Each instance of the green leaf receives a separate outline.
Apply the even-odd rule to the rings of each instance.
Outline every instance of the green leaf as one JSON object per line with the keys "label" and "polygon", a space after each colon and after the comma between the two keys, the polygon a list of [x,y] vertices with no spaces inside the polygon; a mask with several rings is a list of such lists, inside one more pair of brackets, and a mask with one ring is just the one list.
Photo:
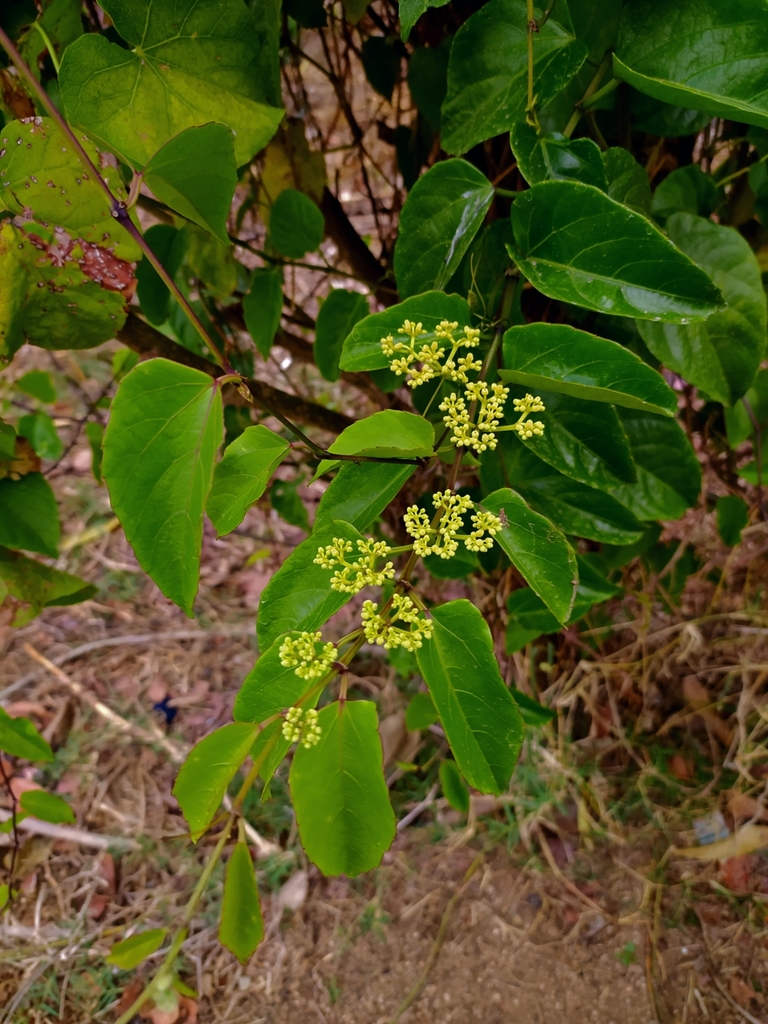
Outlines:
{"label": "green leaf", "polygon": [[309,749],[299,744],[294,755],[289,776],[291,795],[302,845],[309,859],[325,874],[354,876],[377,867],[395,837],[395,820],[383,774],[382,749],[375,703],[367,701],[346,701],[331,703],[319,712],[318,721],[321,731],[319,742]]}
{"label": "green leaf", "polygon": [[269,216],[269,233],[271,241],[277,251],[290,259],[302,259],[307,253],[316,251],[321,243],[325,228],[323,215],[315,203],[303,193],[293,188],[286,188],[276,198],[271,208]]}
{"label": "green leaf", "polygon": [[405,718],[406,728],[410,731],[417,731],[426,729],[432,724],[440,720],[432,698],[428,692],[418,692],[411,699],[406,709]]}
{"label": "green leaf", "polygon": [[515,687],[511,687],[510,691],[517,706],[522,719],[526,726],[533,727],[541,727],[556,717],[556,711],[543,705],[538,701],[529,696]]}
{"label": "green leaf", "polygon": [[314,351],[315,362],[323,377],[329,381],[337,381],[340,375],[339,361],[344,341],[357,323],[369,315],[369,308],[365,297],[357,292],[340,289],[333,289],[321,305],[317,318]]}
{"label": "green leaf", "polygon": [[535,323],[511,328],[504,334],[504,368],[499,374],[501,378],[530,388],[562,393],[578,399],[602,402],[672,416],[677,412],[677,400],[675,394],[660,374],[623,346],[564,324]]}
{"label": "green leaf", "polygon": [[401,39],[406,42],[414,26],[423,13],[429,8],[438,8],[446,5],[450,0],[399,0],[399,11],[401,26]]}
{"label": "green leaf", "polygon": [[111,367],[113,377],[117,383],[138,364],[139,360],[138,354],[129,348],[121,348],[113,355]]}
{"label": "green leaf", "polygon": [[99,485],[103,482],[102,470],[104,426],[100,423],[93,421],[89,421],[85,426],[85,432],[92,454],[92,462],[91,466],[93,475]]}
{"label": "green leaf", "polygon": [[0,912],[4,909],[8,902],[10,897],[10,889],[8,883],[4,883],[0,885]]}
{"label": "green leaf", "polygon": [[[82,239],[113,251],[120,259],[139,260],[141,253],[135,241],[115,219],[103,191],[83,165],[69,142],[52,119],[44,117],[8,123],[0,132],[0,204],[17,216],[31,209],[36,220],[49,226],[62,228],[74,239]],[[119,201],[127,201],[127,194],[119,175],[114,168],[105,165],[102,169],[104,179]],[[83,133],[78,133],[78,139],[96,166],[101,167],[100,153]]]}
{"label": "green leaf", "polygon": [[762,70],[762,62],[768,46],[768,21],[763,3],[752,0],[731,0],[727,5],[714,0],[670,0],[662,6],[651,0],[636,0],[625,7],[613,63],[614,75],[644,93],[661,100],[740,122],[768,126],[768,86]]}
{"label": "green leaf", "polygon": [[[0,462],[6,462],[15,460],[16,440],[16,432],[13,426],[0,420]],[[1,467],[5,472],[6,467]]]}
{"label": "green leaf", "polygon": [[566,622],[572,609],[578,578],[575,554],[561,532],[544,517],[533,511],[519,494],[509,488],[502,488],[482,499],[482,507],[502,518],[503,528],[495,539],[535,592],[540,596],[559,622]]}
{"label": "green leaf", "polygon": [[600,148],[589,138],[572,140],[559,133],[539,135],[534,127],[522,121],[512,126],[510,137],[510,143],[520,171],[530,185],[549,180],[577,180],[607,191],[606,173]]}
{"label": "green leaf", "polygon": [[238,167],[248,162],[273,137],[284,112],[266,104],[260,66],[265,61],[251,14],[240,0],[220,0],[214,6],[190,0],[178,0],[173,9],[153,9],[152,0],[105,0],[102,6],[118,32],[133,49],[126,49],[100,35],[87,34],[70,46],[64,54],[59,81],[67,117],[135,168],[142,167],[165,143],[185,129],[218,120],[225,112],[228,126],[236,133],[235,152]]}
{"label": "green leaf", "polygon": [[379,313],[371,314],[355,325],[343,345],[340,366],[343,371],[362,371],[388,368],[391,362],[381,349],[381,339],[389,335],[397,335],[406,319],[416,323],[420,322],[427,333],[423,338],[425,345],[436,341],[444,348],[444,340],[435,337],[435,328],[444,320],[459,323],[460,327],[470,324],[471,314],[466,300],[458,295],[447,295],[441,291],[430,291],[406,300]]}
{"label": "green leaf", "polygon": [[327,15],[324,7],[323,0],[283,0],[282,11],[297,22],[303,28],[324,28],[327,24]]}
{"label": "green leaf", "polygon": [[[439,133],[441,124],[441,106],[447,92],[447,72],[452,38],[448,38],[438,46],[425,47],[420,46],[414,49],[408,63],[407,82],[412,101],[434,131]],[[403,39],[408,38],[403,24]],[[402,3],[400,9],[402,19],[404,15]]]}
{"label": "green leaf", "polygon": [[442,791],[450,806],[461,813],[467,813],[470,805],[470,793],[455,761],[445,760],[440,763],[439,774]]}
{"label": "green leaf", "polygon": [[114,944],[106,958],[106,962],[124,970],[130,970],[137,966],[143,960],[159,949],[163,942],[167,933],[167,928],[156,928],[141,932]]}
{"label": "green leaf", "polygon": [[244,964],[248,960],[264,937],[264,929],[259,895],[252,861],[246,842],[237,842],[227,865],[224,887],[221,918],[219,929],[219,941]]}
{"label": "green leaf", "polygon": [[50,485],[41,473],[28,473],[17,480],[7,477],[0,479],[0,545],[40,553],[54,558],[58,557],[58,545],[60,537],[60,526],[57,502]]}
{"label": "green leaf", "polygon": [[258,731],[257,725],[251,723],[235,722],[217,729],[195,744],[179,772],[172,790],[188,824],[193,842],[197,841],[209,826],[235,774],[251,750]]}
{"label": "green leaf", "polygon": [[667,221],[667,230],[674,243],[712,277],[723,295],[726,305],[703,322],[684,325],[638,323],[641,336],[650,350],[663,364],[725,405],[731,405],[744,394],[754,379],[766,348],[766,297],[757,260],[748,243],[735,229],[717,224],[689,213],[675,213]]}
{"label": "green leaf", "polygon": [[284,668],[280,660],[280,646],[287,637],[296,638],[301,634],[295,631],[280,636],[258,659],[252,670],[246,677],[236,697],[232,716],[237,721],[260,723],[280,711],[293,706],[314,686],[314,682],[303,679],[297,675],[294,667]]}
{"label": "green leaf", "polygon": [[482,792],[498,794],[506,789],[515,766],[523,737],[523,724],[516,706],[502,680],[494,652],[491,633],[479,610],[467,600],[456,600],[432,610],[434,634],[417,652],[419,668],[428,687],[458,766],[470,785]]}
{"label": "green leaf", "polygon": [[297,527],[309,535],[311,531],[306,507],[297,489],[304,481],[303,475],[290,481],[278,479],[273,480],[270,490],[269,499],[273,509],[289,524]]}
{"label": "green leaf", "polygon": [[716,504],[716,521],[718,533],[723,543],[730,547],[737,545],[741,540],[742,531],[749,521],[749,506],[740,496],[730,494],[718,498]]}
{"label": "green leaf", "polygon": [[15,387],[22,392],[31,396],[46,404],[56,402],[56,391],[50,373],[40,370],[30,370],[19,378],[15,383]]}
{"label": "green leaf", "polygon": [[617,146],[610,148],[602,154],[607,184],[607,193],[610,198],[645,215],[649,213],[651,206],[651,195],[650,184],[645,170],[626,149]]}
{"label": "green leaf", "polygon": [[620,414],[637,469],[638,482],[613,489],[614,496],[641,520],[676,519],[699,500],[701,485],[701,470],[695,453],[687,437],[676,421],[632,410],[622,410]]}
{"label": "green leaf", "polygon": [[38,456],[47,460],[54,461],[60,458],[65,450],[53,420],[47,413],[41,411],[34,414],[24,416],[18,421],[17,428],[18,435],[27,439]]}
{"label": "green leaf", "polygon": [[103,472],[109,489],[111,504],[141,565],[167,597],[178,603],[190,617],[198,583],[204,508],[212,482],[215,457],[222,439],[223,423],[220,387],[204,373],[163,359],[153,359],[136,366],[121,382],[112,403],[109,425],[105,434]]}
{"label": "green leaf", "polygon": [[650,210],[655,219],[663,224],[673,213],[686,212],[707,217],[716,209],[719,199],[717,187],[711,177],[704,173],[698,165],[692,164],[674,170],[659,184],[652,197]]}
{"label": "green leaf", "polygon": [[331,453],[338,454],[416,459],[431,456],[434,445],[434,430],[431,423],[422,417],[412,413],[389,409],[380,411],[353,423],[342,431],[328,449]]}
{"label": "green leaf", "polygon": [[68,605],[89,599],[96,594],[97,588],[81,578],[66,573],[0,546],[0,580],[5,587],[4,609],[10,608],[13,613],[12,625],[18,627],[23,625],[39,613],[43,607]]}
{"label": "green leaf", "polygon": [[[125,321],[125,299],[121,291],[132,283],[132,268],[130,264],[119,261],[108,251],[85,242],[59,247],[55,233],[32,222],[28,233],[7,220],[0,223],[0,266],[7,289],[0,299],[0,362],[8,361],[23,341],[52,350],[90,348],[112,338]],[[120,279],[108,279],[119,286],[115,290],[99,283],[113,273]]]}
{"label": "green leaf", "polygon": [[48,762],[53,761],[54,755],[48,743],[39,733],[30,719],[23,717],[11,718],[4,709],[0,708],[0,749],[10,755],[34,762],[43,761]]}
{"label": "green leaf", "polygon": [[76,822],[76,817],[69,803],[58,795],[41,790],[29,790],[21,794],[20,805],[23,811],[39,819],[56,824],[70,824]]}
{"label": "green leaf", "polygon": [[331,589],[332,572],[314,564],[319,546],[327,546],[337,537],[355,542],[363,539],[361,534],[347,523],[336,521],[314,533],[295,548],[270,580],[260,599],[257,627],[260,650],[267,650],[280,635],[293,630],[314,631],[320,628],[329,618],[349,601],[350,595]]}
{"label": "green leaf", "polygon": [[504,447],[502,456],[510,483],[532,508],[547,518],[566,534],[612,544],[629,544],[639,539],[643,531],[643,526],[630,511],[609,495],[584,484],[570,479],[538,458],[529,448],[516,439],[512,439]]}
{"label": "green leaf", "polygon": [[206,506],[206,511],[219,536],[229,533],[242,522],[248,510],[263,494],[274,471],[290,449],[289,443],[263,425],[247,427],[241,435],[226,448],[223,458],[215,467],[212,485]]}
{"label": "green leaf", "polygon": [[246,327],[258,351],[265,360],[269,357],[273,342],[279,328],[283,305],[282,278],[282,269],[278,267],[257,269],[253,271],[249,290],[243,300],[243,311]]}
{"label": "green leaf", "polygon": [[[442,108],[441,137],[443,148],[450,153],[465,153],[475,145],[512,128],[526,117],[528,58],[527,26],[528,18],[525,0],[492,0],[470,16],[457,33],[452,46],[448,72],[448,91]],[[557,95],[578,71],[587,56],[587,47],[575,38],[567,10],[564,5],[555,10],[534,38],[534,91],[539,105],[544,106]],[[544,11],[536,6],[533,18],[540,19]]]}
{"label": "green leaf", "polygon": [[366,77],[372,88],[390,103],[395,86],[400,77],[402,50],[399,43],[394,39],[383,36],[370,36],[363,41],[361,52],[361,58]]}
{"label": "green leaf", "polygon": [[317,530],[336,520],[343,520],[362,532],[366,531],[395,497],[405,483],[415,472],[416,467],[410,464],[382,463],[367,462],[358,464],[350,462],[344,462],[322,496],[317,508],[313,528]]}
{"label": "green leaf", "polygon": [[[546,406],[546,412],[535,414],[545,424],[543,436],[527,438],[521,442],[540,458],[563,474],[586,485],[604,490],[625,483],[636,482],[636,473],[627,438],[615,408],[606,404],[576,399],[569,396],[543,391],[539,394]],[[509,444],[502,442],[502,451],[506,451],[517,438],[509,436]],[[522,389],[514,389],[517,393],[521,395]]]}
{"label": "green leaf", "polygon": [[[59,59],[68,45],[83,34],[83,26],[81,16],[81,6],[78,0],[52,0],[45,6],[38,23],[48,36]],[[20,50],[27,63],[36,68],[39,59],[47,54],[47,48],[42,36],[35,28],[31,27],[20,42]]]}
{"label": "green leaf", "polygon": [[[193,272],[206,286],[217,300],[222,301],[228,298],[238,286],[238,265],[233,257],[231,247],[225,246],[216,238],[209,233],[189,223],[185,229],[187,237],[187,247],[185,257],[186,263]],[[181,310],[176,307],[183,323],[188,327],[188,322]],[[190,327],[196,343],[200,344],[198,334]]]}
{"label": "green leaf", "polygon": [[144,168],[144,180],[156,197],[173,210],[210,232],[226,246],[230,244],[227,229],[227,219],[237,183],[237,173],[235,157],[235,138],[231,129],[222,124],[210,123],[201,126],[188,128],[165,143],[151,158]]}
{"label": "green leaf", "polygon": [[768,369],[761,369],[757,373],[753,382],[743,399],[730,408],[724,410],[728,443],[733,450],[755,433],[755,427],[745,405],[747,403],[758,426],[762,428],[768,421]]}
{"label": "green leaf", "polygon": [[[269,791],[271,780],[275,772],[287,754],[292,744],[291,740],[285,738],[282,732],[283,719],[276,719],[259,732],[251,752],[251,758],[255,764],[258,760],[260,764],[259,774],[263,780],[262,801],[266,801],[269,797]],[[314,707],[316,700],[308,706]],[[265,755],[264,748],[269,748]]]}
{"label": "green leaf", "polygon": [[394,254],[394,269],[399,293],[404,299],[432,289],[443,290],[457,268],[465,252],[481,225],[493,198],[494,188],[483,173],[464,160],[452,159],[436,164],[416,182],[409,194],[401,214]]}
{"label": "green leaf", "polygon": [[515,200],[511,213],[515,244],[511,254],[528,280],[547,296],[600,312],[675,323],[704,319],[722,305],[720,293],[708,276],[644,217],[619,204],[595,187],[564,181],[553,181],[535,185]]}

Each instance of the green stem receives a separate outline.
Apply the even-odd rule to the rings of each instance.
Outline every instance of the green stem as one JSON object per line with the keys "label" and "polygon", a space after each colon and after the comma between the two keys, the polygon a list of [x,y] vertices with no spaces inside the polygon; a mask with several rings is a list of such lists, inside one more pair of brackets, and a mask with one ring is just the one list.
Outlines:
{"label": "green stem", "polygon": [[32,27],[36,29],[42,38],[46,47],[54,67],[57,76],[60,74],[60,63],[50,39],[41,24],[39,20],[34,22]]}
{"label": "green stem", "polygon": [[39,103],[52,119],[72,146],[80,161],[87,170],[108,201],[112,215],[130,235],[168,288],[219,365],[231,373],[231,368],[207,332],[186,298],[153,252],[132,220],[126,205],[114,195],[74,132],[35,77],[6,32],[0,26],[0,43]]}
{"label": "green stem", "polygon": [[495,190],[496,194],[504,197],[515,198],[521,194],[521,190],[512,190],[496,187]]}
{"label": "green stem", "polygon": [[574,104],[574,109],[571,117],[563,132],[566,137],[570,137],[576,127],[584,112],[584,104],[595,95],[602,79],[612,63],[612,54],[608,51],[604,56],[582,97]]}
{"label": "green stem", "polygon": [[533,46],[533,33],[539,31],[534,16],[534,5],[533,0],[527,0],[527,61],[528,65],[527,86],[527,103],[526,110],[527,118],[535,117],[534,112],[534,69]]}

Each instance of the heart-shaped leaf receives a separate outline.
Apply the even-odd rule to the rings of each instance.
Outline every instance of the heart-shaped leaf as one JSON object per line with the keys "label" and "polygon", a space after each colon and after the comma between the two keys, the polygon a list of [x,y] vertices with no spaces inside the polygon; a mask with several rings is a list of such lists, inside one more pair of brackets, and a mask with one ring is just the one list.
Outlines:
{"label": "heart-shaped leaf", "polygon": [[248,427],[226,448],[223,458],[215,467],[213,481],[206,505],[206,511],[219,536],[229,533],[242,522],[248,510],[263,494],[272,475],[290,448],[290,443],[263,425]]}

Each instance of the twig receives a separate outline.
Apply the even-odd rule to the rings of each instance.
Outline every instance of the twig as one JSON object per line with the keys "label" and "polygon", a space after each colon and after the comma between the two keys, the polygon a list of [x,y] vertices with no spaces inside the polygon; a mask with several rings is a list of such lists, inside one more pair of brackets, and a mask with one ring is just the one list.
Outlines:
{"label": "twig", "polygon": [[431,806],[434,800],[438,787],[434,784],[424,799],[418,803],[401,819],[397,822],[397,831],[400,832],[419,816],[422,812]]}
{"label": "twig", "polygon": [[[17,829],[59,840],[63,840],[94,849],[103,850],[118,848],[122,850],[140,850],[140,844],[132,839],[120,836],[104,836],[69,826],[46,822],[30,816],[21,819],[17,825]],[[7,821],[11,816],[11,812],[0,808],[0,821]],[[0,837],[1,844],[5,837]]]}

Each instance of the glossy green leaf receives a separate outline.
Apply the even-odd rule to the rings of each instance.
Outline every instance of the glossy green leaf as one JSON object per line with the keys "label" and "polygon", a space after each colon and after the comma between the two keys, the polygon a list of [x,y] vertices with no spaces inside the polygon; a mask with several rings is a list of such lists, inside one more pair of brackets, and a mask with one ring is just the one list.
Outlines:
{"label": "glossy green leaf", "polygon": [[412,188],[401,213],[394,255],[394,269],[399,293],[404,299],[432,289],[443,289],[457,268],[465,252],[481,225],[493,198],[494,188],[483,173],[464,160],[452,159],[435,164]]}
{"label": "glossy green leaf", "polygon": [[355,325],[343,345],[340,366],[343,371],[362,371],[388,368],[391,362],[381,349],[381,339],[389,335],[397,336],[406,318],[416,323],[420,322],[427,333],[423,338],[425,345],[437,341],[441,346],[445,344],[444,340],[435,337],[435,328],[444,320],[458,323],[461,327],[470,324],[471,314],[466,300],[458,295],[448,295],[440,291],[430,291],[406,300],[379,313],[371,314]]}
{"label": "glossy green leaf", "polygon": [[[414,49],[408,63],[407,82],[412,101],[434,131],[439,133],[441,124],[441,106],[447,90],[447,72],[452,38],[448,38],[438,46],[420,46]],[[403,23],[403,39],[408,37]],[[401,5],[401,23],[404,16],[402,3]]]}
{"label": "glossy green leaf", "polygon": [[306,507],[297,489],[304,481],[304,477],[297,477],[290,481],[274,479],[270,488],[269,499],[273,509],[288,523],[301,529],[307,533],[311,531]]}
{"label": "glossy green leaf", "polygon": [[511,147],[519,168],[529,185],[548,180],[574,180],[584,182],[606,191],[607,187],[606,173],[600,148],[589,138],[570,139],[559,133],[539,135],[534,127],[521,120],[512,127],[510,135]]}
{"label": "glossy green leaf", "polygon": [[309,197],[293,188],[286,188],[276,198],[271,208],[269,216],[269,230],[271,242],[279,253],[291,259],[302,259],[306,254],[317,250],[324,235],[324,220],[321,211]]}
{"label": "glossy green leaf", "polygon": [[8,902],[10,897],[10,886],[6,883],[0,884],[0,912],[4,909]]}
{"label": "glossy green leaf", "polygon": [[46,404],[56,402],[56,391],[50,373],[40,370],[30,370],[21,376],[15,383],[15,387],[24,393],[33,397]]}
{"label": "glossy green leaf", "polygon": [[[744,397],[732,407],[724,410],[728,442],[730,447],[735,449],[748,438],[753,437],[755,430],[754,419],[760,429],[768,422],[768,369],[760,369]],[[747,411],[745,403],[748,403],[752,416]]]}
{"label": "glossy green leaf", "polygon": [[103,483],[102,469],[103,453],[103,444],[104,428],[100,422],[90,421],[85,426],[85,434],[89,444],[92,458],[91,467],[94,478],[98,484]]}
{"label": "glossy green leaf", "polygon": [[644,93],[661,100],[740,122],[768,126],[768,82],[763,70],[764,55],[768,49],[768,22],[764,3],[751,0],[731,0],[726,4],[713,0],[670,0],[662,6],[651,0],[635,0],[625,6],[614,59],[614,74]]}
{"label": "glossy green leaf", "polygon": [[458,767],[471,786],[483,792],[499,794],[506,789],[515,766],[523,737],[523,724],[516,706],[501,677],[489,628],[478,609],[466,600],[456,600],[432,610],[434,634],[417,652],[419,668],[432,697]]}
{"label": "glossy green leaf", "polygon": [[[58,226],[76,239],[82,239],[111,250],[122,259],[137,260],[141,251],[126,230],[113,217],[107,200],[102,190],[83,166],[78,156],[52,119],[45,117],[21,121],[12,121],[0,130],[0,204],[17,216],[31,208],[36,220],[52,228]],[[127,194],[119,175],[114,168],[104,165],[102,172],[107,183],[119,201],[126,201]],[[78,133],[78,139],[96,166],[102,166],[98,150],[82,133]]]}
{"label": "glossy green leaf", "polygon": [[429,421],[415,414],[397,410],[383,410],[355,422],[343,430],[327,450],[335,454],[360,455],[414,459],[431,456],[434,445],[434,429]]}
{"label": "glossy green leaf", "polygon": [[641,520],[676,519],[698,501],[701,487],[701,470],[695,453],[687,437],[676,421],[632,410],[622,410],[620,414],[630,445],[638,476],[637,483],[625,485],[612,491],[613,495]]}
{"label": "glossy green leaf", "polygon": [[525,725],[534,728],[543,726],[556,717],[556,710],[547,707],[515,687],[511,687],[510,690]]}
{"label": "glossy green leaf", "polygon": [[286,668],[282,666],[280,659],[280,646],[287,637],[295,638],[299,636],[299,632],[292,632],[279,637],[258,659],[252,670],[246,677],[236,697],[233,712],[233,716],[236,721],[242,721],[259,723],[279,712],[296,704],[314,685],[314,681],[308,681],[297,675],[293,667]]}
{"label": "glossy green leaf", "polygon": [[53,420],[47,413],[41,411],[36,413],[24,416],[18,421],[17,428],[18,435],[27,439],[36,453],[41,458],[52,461],[59,459],[64,451],[64,446]]}
{"label": "glossy green leaf", "polygon": [[[189,222],[185,228],[187,239],[185,262],[216,299],[223,301],[233,294],[238,285],[238,265],[234,259],[231,247],[224,245],[207,231]],[[179,321],[187,327],[196,345],[200,345],[200,340],[195,330],[188,323],[182,311],[177,307]]]}
{"label": "glossy green leaf", "polygon": [[63,572],[4,547],[0,547],[0,578],[6,595],[0,601],[4,611],[10,610],[12,617],[11,625],[18,627],[23,625],[39,613],[43,607],[68,605],[89,599],[96,594],[97,588],[79,577]]}
{"label": "glossy green leaf", "polygon": [[509,482],[533,509],[547,518],[566,534],[611,544],[629,544],[639,539],[644,528],[633,514],[610,495],[567,477],[543,461],[521,442],[513,438],[504,448],[502,455]]}
{"label": "glossy green leaf", "polygon": [[290,443],[263,425],[247,427],[241,435],[227,447],[221,460],[214,469],[213,481],[206,505],[206,511],[219,536],[229,533],[242,522],[248,510],[263,494],[274,471],[290,449]]}
{"label": "glossy green leaf", "polygon": [[243,311],[246,327],[257,349],[264,359],[268,358],[280,324],[283,302],[282,281],[282,269],[278,267],[257,269],[253,272],[249,290],[243,300]]}
{"label": "glossy green leaf", "polygon": [[406,42],[414,26],[423,13],[429,8],[437,8],[445,6],[450,0],[399,0],[399,13],[401,25],[401,39]]}
{"label": "glossy green leaf", "polygon": [[[457,33],[452,46],[448,72],[448,91],[442,108],[441,131],[443,149],[450,153],[464,153],[480,142],[508,130],[516,123],[525,120],[528,69],[527,38],[528,15],[525,0],[491,0],[487,4],[470,16]],[[543,106],[556,96],[578,71],[587,56],[587,47],[575,38],[567,9],[564,4],[553,12],[534,39],[534,91],[539,105]],[[535,6],[533,18],[542,19],[543,10]]]}
{"label": "glossy green leaf", "polygon": [[243,841],[236,843],[227,865],[218,940],[244,964],[248,960],[264,937],[264,928],[260,902],[253,864],[247,844]]}
{"label": "glossy green leaf", "polygon": [[259,774],[263,781],[262,800],[266,801],[269,797],[271,780],[290,749],[292,742],[282,734],[283,719],[276,719],[262,729],[258,734],[251,752],[252,761],[260,763]]}
{"label": "glossy green leaf", "polygon": [[298,746],[293,758],[290,774],[291,795],[302,845],[309,859],[326,875],[356,875],[376,867],[395,837],[395,820],[383,774],[382,751],[376,707],[372,702],[347,700],[330,704],[319,712],[318,721],[321,731],[319,742],[313,747]]}
{"label": "glossy green leaf", "polygon": [[495,539],[530,586],[537,593],[560,622],[566,622],[571,612],[578,582],[577,564],[574,552],[561,532],[548,520],[531,509],[519,494],[507,487],[502,488],[483,498],[481,505],[501,518],[503,527]]}
{"label": "glossy green leaf", "polygon": [[339,362],[344,341],[357,323],[369,315],[369,308],[365,297],[357,292],[334,288],[322,304],[317,317],[314,350],[315,363],[323,376],[327,381],[335,381],[339,379],[340,373]]}
{"label": "glossy green leaf", "polygon": [[112,506],[143,569],[151,576],[163,593],[190,614],[198,586],[204,507],[211,487],[215,457],[222,439],[223,425],[220,389],[205,373],[162,359],[153,359],[138,365],[122,380],[112,404],[109,424],[105,435],[103,468]]}
{"label": "glossy green leaf", "polygon": [[257,735],[258,725],[250,723],[236,722],[217,729],[195,744],[178,773],[173,789],[173,793],[189,826],[192,840],[196,842],[209,826],[235,774],[249,754]]}
{"label": "glossy green leaf", "polygon": [[722,305],[721,295],[707,274],[676,248],[649,220],[609,198],[604,192],[591,186],[561,180],[537,184],[514,200],[511,214],[515,241],[511,254],[526,277],[545,295],[589,309],[624,316],[678,323],[704,319]]}
{"label": "glossy green leaf", "polygon": [[406,728],[410,731],[417,731],[427,729],[430,725],[439,721],[439,717],[432,698],[428,692],[418,692],[411,699],[406,709],[405,718]]}
{"label": "glossy green leaf", "polygon": [[640,333],[651,352],[664,364],[720,402],[730,406],[746,392],[755,376],[766,349],[766,297],[757,260],[748,243],[735,229],[717,224],[689,213],[676,213],[667,220],[667,230],[678,247],[710,274],[723,295],[726,305],[702,323],[679,325],[638,322]]}
{"label": "glossy green leaf", "polygon": [[697,164],[691,164],[674,170],[659,184],[653,195],[650,208],[653,217],[663,224],[673,213],[684,212],[708,217],[716,209],[719,200],[717,187],[711,177],[703,172]]}
{"label": "glossy green leaf", "polygon": [[41,820],[56,824],[70,824],[76,822],[76,817],[69,803],[58,795],[42,790],[29,790],[22,793],[20,800],[20,805],[23,811]]}
{"label": "glossy green leaf", "polygon": [[317,531],[296,547],[273,576],[261,596],[257,622],[257,631],[260,649],[265,652],[281,634],[295,630],[316,631],[337,611],[349,601],[350,595],[332,590],[330,584],[332,572],[314,564],[319,546],[326,546],[338,537],[355,542],[363,536],[347,523],[336,521]]}
{"label": "glossy green leaf", "polygon": [[10,755],[34,762],[40,761],[49,762],[53,761],[54,755],[47,741],[41,736],[31,720],[25,717],[11,717],[4,709],[0,708],[0,750]]}
{"label": "glossy green leaf", "polygon": [[382,36],[370,36],[363,41],[361,52],[361,59],[367,80],[374,89],[390,103],[395,86],[400,77],[402,54],[402,48],[396,40]]}
{"label": "glossy green leaf", "polygon": [[562,393],[583,400],[597,401],[672,416],[676,414],[678,400],[661,375],[624,347],[612,341],[592,335],[565,324],[536,323],[510,328],[504,335],[504,369],[499,372],[501,378],[530,388]]}
{"label": "glossy green leaf", "polygon": [[[81,15],[81,6],[77,0],[52,0],[43,6],[42,14],[37,23],[47,35],[59,60],[67,46],[83,34],[83,25]],[[25,60],[32,66],[37,66],[39,59],[47,55],[47,47],[42,34],[32,26],[21,39],[19,48]]]}
{"label": "glossy green leaf", "polygon": [[344,461],[320,500],[315,514],[314,529],[318,530],[335,520],[343,520],[362,532],[366,531],[390,503],[417,468],[412,464],[380,463],[368,462],[358,464]]}
{"label": "glossy green leaf", "polygon": [[[14,460],[16,447],[16,432],[13,426],[0,420],[0,463]],[[0,466],[4,473],[7,467]]]}
{"label": "glossy green leaf", "polygon": [[749,507],[743,499],[737,495],[730,494],[717,499],[716,508],[716,521],[718,533],[724,544],[731,547],[740,543],[742,531],[749,521]]}
{"label": "glossy green leaf", "polygon": [[461,813],[465,813],[469,810],[470,796],[467,786],[455,761],[445,759],[440,765],[439,774],[442,791],[450,806]]}
{"label": "glossy green leaf", "polygon": [[173,210],[209,231],[225,245],[230,245],[227,230],[227,219],[237,183],[237,173],[235,155],[235,137],[231,129],[222,124],[210,123],[200,126],[188,128],[169,140],[151,158],[144,168],[144,180],[155,196]]}
{"label": "glossy green leaf", "polygon": [[106,958],[106,962],[120,968],[122,970],[131,970],[153,953],[159,949],[163,942],[167,933],[167,928],[156,928],[140,932],[114,944]]}
{"label": "glossy green leaf", "polygon": [[0,478],[0,545],[40,553],[54,558],[58,557],[58,546],[60,535],[60,526],[57,502],[50,485],[41,473],[29,473],[14,481],[11,477]]}
{"label": "glossy green leaf", "polygon": [[89,34],[74,42],[64,54],[59,81],[67,118],[134,167],[142,168],[165,143],[186,129],[226,117],[228,126],[235,132],[235,154],[238,167],[247,162],[273,137],[284,112],[266,103],[260,65],[264,60],[252,15],[240,0],[220,0],[214,5],[181,0],[172,7],[153,7],[153,0],[104,0],[102,7],[111,18],[117,31],[133,49],[126,49],[100,35]]}
{"label": "glossy green leaf", "polygon": [[602,154],[608,193],[610,198],[641,213],[647,215],[651,207],[651,194],[650,185],[645,168],[640,165],[626,149],[617,146],[610,148]]}
{"label": "glossy green leaf", "polygon": [[[0,223],[0,266],[4,287],[0,297],[0,363],[7,361],[24,341],[52,350],[89,348],[111,339],[125,322],[125,300],[122,289],[132,283],[130,264],[119,262],[107,251],[93,247],[87,252],[79,242],[67,247],[64,255],[58,246],[54,232],[32,222],[28,233],[6,220]],[[98,279],[104,269],[120,275],[120,289],[112,290],[84,272],[85,268]],[[40,238],[38,231],[46,235],[45,239]],[[34,244],[29,238],[35,234]]]}

